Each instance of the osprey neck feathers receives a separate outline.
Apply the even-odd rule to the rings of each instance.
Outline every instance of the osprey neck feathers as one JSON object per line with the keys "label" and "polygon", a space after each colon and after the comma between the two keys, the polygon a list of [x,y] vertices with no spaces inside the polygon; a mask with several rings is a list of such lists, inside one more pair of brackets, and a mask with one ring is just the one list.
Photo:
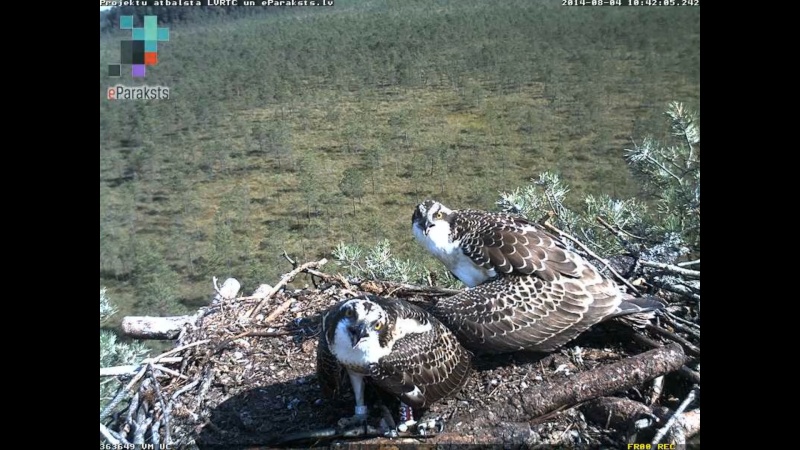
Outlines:
{"label": "osprey neck feathers", "polygon": [[469,287],[474,287],[497,275],[493,269],[488,270],[475,264],[472,259],[465,255],[460,247],[461,241],[452,239],[450,222],[445,220],[439,220],[427,229],[427,234],[418,222],[413,223],[413,232],[417,240],[434,256],[438,259],[460,280]]}

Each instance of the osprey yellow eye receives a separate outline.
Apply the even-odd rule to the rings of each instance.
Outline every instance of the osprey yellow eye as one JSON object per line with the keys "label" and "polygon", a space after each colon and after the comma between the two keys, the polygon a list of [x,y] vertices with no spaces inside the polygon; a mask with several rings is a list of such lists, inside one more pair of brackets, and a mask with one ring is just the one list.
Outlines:
{"label": "osprey yellow eye", "polygon": [[378,331],[382,328],[382,323],[379,322],[375,324],[374,327],[375,330]]}
{"label": "osprey yellow eye", "polygon": [[352,317],[353,315],[353,310],[348,308],[348,309],[345,310],[345,316],[348,317]]}
{"label": "osprey yellow eye", "polygon": [[438,220],[443,218],[444,214],[440,211],[435,214],[435,219],[437,219]]}

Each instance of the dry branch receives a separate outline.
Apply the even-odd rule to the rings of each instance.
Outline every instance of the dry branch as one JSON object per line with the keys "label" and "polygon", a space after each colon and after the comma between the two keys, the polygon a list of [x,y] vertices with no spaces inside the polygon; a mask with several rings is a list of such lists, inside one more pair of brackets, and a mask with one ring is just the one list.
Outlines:
{"label": "dry branch", "polygon": [[644,266],[658,269],[678,275],[693,278],[700,278],[700,271],[688,269],[681,267],[673,265],[650,261],[640,260],[639,263]]}
{"label": "dry branch", "polygon": [[[649,407],[643,404],[626,398],[603,397],[588,402],[581,406],[581,410],[589,421],[606,428],[611,428],[624,433],[634,432],[638,427],[636,422],[643,418],[650,418],[662,423],[667,422],[668,409],[661,407]],[[701,430],[699,421],[700,413],[699,409],[683,413],[676,412],[671,416],[676,418],[671,425],[675,431],[679,429],[681,434],[686,437],[694,436]]]}
{"label": "dry branch", "polygon": [[693,354],[695,356],[700,356],[700,349],[690,342],[682,337],[678,335],[660,327],[650,324],[646,324],[645,328],[663,336],[680,344],[684,346],[688,352]]}
{"label": "dry branch", "polygon": [[506,408],[496,412],[499,420],[520,421],[530,420],[562,408],[570,407],[591,399],[609,395],[641,384],[654,378],[677,370],[685,363],[686,357],[681,347],[676,344],[670,344],[590,371],[579,373],[565,381],[554,381],[546,382],[527,392],[519,398],[523,416],[519,415],[518,410]]}
{"label": "dry branch", "polygon": [[688,297],[699,302],[700,300],[700,295],[696,293],[689,287],[682,284],[655,281],[653,284],[658,287],[674,293]]}
{"label": "dry branch", "polygon": [[194,315],[187,315],[183,316],[160,317],[148,316],[127,316],[122,319],[122,330],[127,335],[139,339],[173,340],[177,338],[184,325],[193,321],[197,317]]}
{"label": "dry branch", "polygon": [[606,428],[611,428],[620,431],[627,431],[633,427],[634,422],[645,416],[653,416],[653,411],[649,407],[639,402],[624,398],[610,397],[602,397],[590,401],[581,406],[581,410],[589,421],[593,422]]}
{"label": "dry branch", "polygon": [[[127,375],[132,375],[138,372],[143,365],[156,362],[154,358],[146,358],[138,364],[107,367],[100,368],[100,377],[120,376]],[[182,357],[168,357],[159,359],[159,362],[166,363],[177,363],[182,361]]]}
{"label": "dry branch", "polygon": [[695,386],[678,408],[676,410],[674,414],[664,426],[657,433],[652,442],[652,446],[656,446],[660,442],[675,423],[681,416],[683,412],[694,399],[699,388],[699,386]]}
{"label": "dry branch", "polygon": [[273,296],[284,286],[300,273],[310,268],[318,268],[327,263],[327,259],[324,258],[318,261],[306,263],[296,268],[287,274],[283,275],[281,279],[259,303],[259,304],[244,316],[248,318],[252,317],[260,311],[269,299]]}
{"label": "dry branch", "polygon": [[697,259],[697,260],[681,262],[680,262],[676,264],[680,267],[687,267],[700,264],[700,259]]}

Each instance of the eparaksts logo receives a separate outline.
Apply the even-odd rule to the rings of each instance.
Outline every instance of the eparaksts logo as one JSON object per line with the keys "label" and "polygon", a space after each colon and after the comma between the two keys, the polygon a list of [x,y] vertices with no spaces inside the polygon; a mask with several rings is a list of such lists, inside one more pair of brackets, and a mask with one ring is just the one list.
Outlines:
{"label": "eparaksts logo", "polygon": [[121,85],[116,85],[107,89],[107,98],[110,100],[164,100],[169,99],[170,90],[168,87],[160,86],[149,86],[145,85],[141,86],[134,86],[130,87]]}

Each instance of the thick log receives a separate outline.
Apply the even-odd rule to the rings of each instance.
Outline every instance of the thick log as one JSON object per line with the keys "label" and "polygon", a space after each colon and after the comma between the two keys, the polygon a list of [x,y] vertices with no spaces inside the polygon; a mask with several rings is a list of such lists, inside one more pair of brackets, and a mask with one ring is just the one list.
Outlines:
{"label": "thick log", "polygon": [[122,319],[122,329],[125,334],[132,337],[140,339],[172,340],[177,338],[182,328],[185,324],[195,320],[196,316],[192,315],[184,316],[161,317],[145,316],[127,316]]}
{"label": "thick log", "polygon": [[[602,397],[588,402],[581,406],[581,410],[585,415],[586,419],[601,427],[609,427],[621,432],[635,433],[637,420],[647,417],[657,417],[661,423],[666,423],[673,413],[665,408],[657,407],[649,407],[641,403],[626,398]],[[692,411],[678,413],[673,426],[678,429],[679,433],[686,438],[696,435],[700,430],[700,408]]]}
{"label": "thick log", "polygon": [[686,361],[686,357],[681,346],[673,343],[590,371],[579,373],[569,379],[546,382],[524,393],[517,399],[512,399],[511,404],[517,408],[499,408],[495,412],[498,420],[513,421],[528,421],[559,409],[567,408],[592,399],[610,395],[614,393],[632,388],[657,377],[678,370]]}

